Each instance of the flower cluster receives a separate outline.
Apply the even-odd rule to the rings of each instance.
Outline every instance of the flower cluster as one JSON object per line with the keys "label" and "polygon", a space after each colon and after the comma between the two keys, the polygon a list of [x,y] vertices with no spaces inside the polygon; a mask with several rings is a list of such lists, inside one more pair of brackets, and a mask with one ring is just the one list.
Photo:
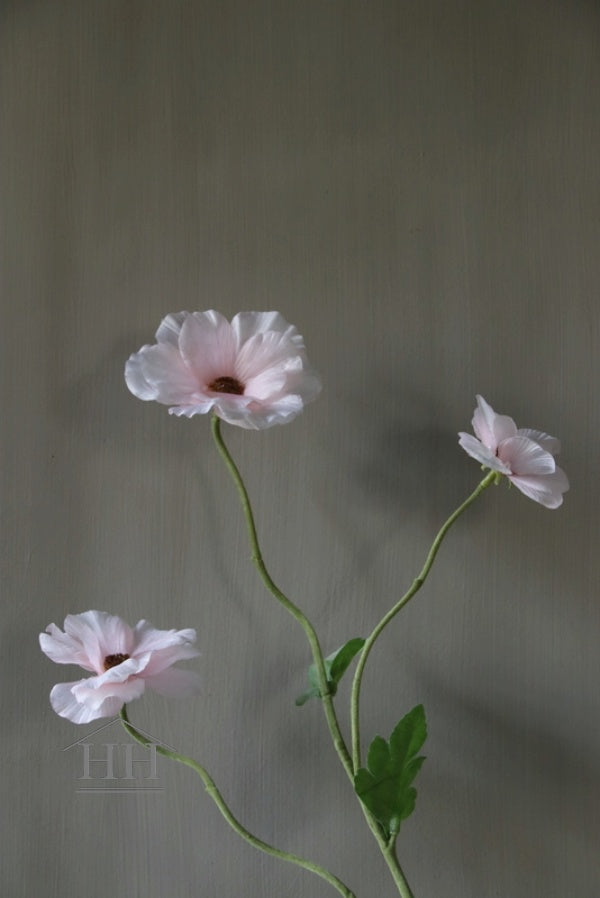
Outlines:
{"label": "flower cluster", "polygon": [[466,452],[485,467],[504,475],[523,493],[530,498],[551,509],[559,507],[563,500],[563,493],[569,489],[569,483],[564,471],[556,465],[554,456],[560,452],[560,440],[541,431],[524,428],[518,429],[513,419],[507,416],[497,414],[483,398],[478,395],[472,425],[477,438],[462,431],[459,435],[459,443]]}
{"label": "flower cluster", "polygon": [[194,693],[198,687],[197,673],[171,668],[176,662],[199,655],[194,645],[197,636],[193,629],[175,630],[158,630],[142,619],[133,629],[119,617],[95,610],[91,610],[80,614],[66,616],[63,632],[53,623],[39,637],[41,649],[51,660],[61,664],[75,664],[95,674],[91,677],[55,685],[50,694],[50,701],[56,713],[76,723],[87,723],[98,718],[114,716],[120,711],[124,704],[141,696],[147,686],[160,694],[168,696],[186,696]]}
{"label": "flower cluster", "polygon": [[[168,314],[157,329],[155,345],[145,345],[126,362],[125,379],[130,391],[139,398],[169,405],[171,414],[189,416],[211,412],[228,423],[249,429],[262,429],[291,421],[321,390],[319,378],[307,361],[302,336],[277,312],[241,312],[229,322],[215,310]],[[53,709],[60,715],[78,724],[117,714],[125,703],[141,696],[147,686],[164,695],[188,695],[198,690],[197,674],[172,668],[175,662],[197,656],[195,630],[156,630],[142,619],[133,629],[120,618],[97,610],[66,617],[63,632],[53,623],[40,636],[41,649],[51,660],[63,664],[75,664],[94,674],[90,677],[56,685],[49,694]],[[499,414],[479,395],[472,423],[475,436],[461,432],[458,441],[465,451],[487,468],[507,477],[522,493],[549,508],[558,508],[569,485],[566,475],[554,460],[561,448],[558,440],[541,431],[517,428],[512,418]]]}

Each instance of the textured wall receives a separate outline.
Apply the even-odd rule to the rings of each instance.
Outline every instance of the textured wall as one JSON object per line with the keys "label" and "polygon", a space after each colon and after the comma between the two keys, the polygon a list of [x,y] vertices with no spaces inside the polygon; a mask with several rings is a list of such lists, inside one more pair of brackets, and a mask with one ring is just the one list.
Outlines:
{"label": "textured wall", "polygon": [[335,893],[309,874],[262,856],[232,836],[191,772],[161,762],[159,794],[77,794],[78,754],[62,750],[86,732],[53,715],[46,696],[54,681],[71,678],[39,653],[36,633],[69,613],[96,607],[163,627],[198,627],[203,691],[191,702],[171,703],[154,695],[130,707],[138,725],[204,761],[243,820],[261,836],[329,865],[363,898],[395,894],[328,740],[317,703],[295,708],[309,658],[302,634],[255,578],[235,493],[216,457],[206,419],[178,420],[128,395],[121,376],[125,358],[150,338],[163,314],[181,309],[278,309],[301,330],[326,388],[294,424],[262,433],[225,429],[254,500],[264,551],[275,578],[311,615],[327,650],[370,629],[418,571],[437,526],[478,481],[478,467],[456,446],[456,431],[468,429],[476,391],[522,423],[558,434],[572,487],[560,511],[547,511],[511,489],[490,490],[451,533],[427,587],[387,632],[365,678],[364,735],[388,734],[401,715],[420,700],[428,709],[430,733],[416,814],[405,826],[398,847],[417,898],[598,898],[599,717],[598,401],[600,174],[600,11],[596,2],[335,0],[53,3],[5,2],[1,28],[4,216],[2,743],[3,815],[2,894],[10,898],[249,896],[325,897]]}

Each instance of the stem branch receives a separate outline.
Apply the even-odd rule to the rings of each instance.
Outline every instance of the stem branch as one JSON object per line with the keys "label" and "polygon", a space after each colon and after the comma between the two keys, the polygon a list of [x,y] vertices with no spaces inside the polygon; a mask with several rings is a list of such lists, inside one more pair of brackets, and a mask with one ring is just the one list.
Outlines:
{"label": "stem branch", "polygon": [[196,772],[202,781],[206,790],[231,828],[244,840],[262,852],[294,864],[315,874],[323,879],[336,889],[345,898],[355,898],[354,894],[341,880],[321,866],[313,862],[293,854],[274,847],[250,833],[237,819],[230,810],[211,776],[205,768],[197,762],[189,757],[151,742],[136,730],[134,726],[130,723],[125,704],[120,712],[120,717],[124,727],[131,737],[144,746],[155,744],[156,751],[163,756],[189,767]]}
{"label": "stem branch", "polygon": [[352,756],[353,769],[357,771],[361,764],[360,727],[360,716],[359,712],[360,692],[364,668],[370,653],[378,637],[389,623],[420,589],[429,573],[442,542],[447,532],[458,518],[490,484],[497,480],[498,476],[497,471],[490,471],[478,485],[470,496],[453,512],[440,529],[432,544],[422,569],[408,590],[380,621],[366,640],[359,658],[352,685],[351,704]]}

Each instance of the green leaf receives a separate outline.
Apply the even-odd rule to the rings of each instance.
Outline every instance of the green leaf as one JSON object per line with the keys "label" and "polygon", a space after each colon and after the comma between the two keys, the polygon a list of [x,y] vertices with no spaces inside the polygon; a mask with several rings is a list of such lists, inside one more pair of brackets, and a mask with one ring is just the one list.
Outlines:
{"label": "green leaf", "polygon": [[[362,648],[365,642],[364,638],[353,638],[341,647],[324,659],[325,671],[330,694],[335,695],[338,684],[353,659]],[[299,707],[313,697],[320,698],[321,692],[316,664],[312,663],[308,669],[309,690],[298,697],[295,702]]]}
{"label": "green leaf", "polygon": [[363,638],[353,638],[335,652],[328,656],[325,660],[325,664],[328,678],[336,684],[338,684],[352,661],[364,645],[365,641]]}
{"label": "green leaf", "polygon": [[402,719],[391,734],[389,742],[379,736],[375,737],[368,750],[367,767],[357,771],[354,782],[357,795],[382,826],[388,839],[399,832],[401,821],[407,818],[414,810],[417,792],[411,785],[426,758],[416,755],[427,737],[424,706],[417,705]]}

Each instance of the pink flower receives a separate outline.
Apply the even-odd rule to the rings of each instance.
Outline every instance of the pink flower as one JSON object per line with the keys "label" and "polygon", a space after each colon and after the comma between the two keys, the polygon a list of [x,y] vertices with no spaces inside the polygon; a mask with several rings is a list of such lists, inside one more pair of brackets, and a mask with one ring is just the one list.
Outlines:
{"label": "pink flower", "polygon": [[212,310],[203,312],[182,312],[166,315],[156,333],[157,344],[144,346],[126,362],[125,377],[129,390],[140,399],[157,401],[170,406],[169,413],[189,417],[214,411],[216,415],[228,423],[249,429],[261,429],[291,421],[320,392],[321,383],[306,359],[303,339],[294,326],[288,324],[278,312],[241,312],[230,323],[218,312]]}
{"label": "pink flower", "polygon": [[198,690],[198,675],[192,672],[171,668],[178,661],[194,657],[200,653],[193,646],[197,636],[193,629],[179,630],[156,630],[143,619],[133,629],[119,617],[102,612],[91,610],[84,613],[66,616],[63,633],[54,623],[39,638],[42,651],[52,660],[61,664],[76,664],[95,675],[77,681],[57,684],[51,689],[50,700],[55,713],[76,723],[87,723],[98,718],[115,716],[124,704],[141,696],[147,686],[166,696],[189,695]]}
{"label": "pink flower", "polygon": [[505,475],[521,492],[548,508],[558,508],[563,502],[562,494],[569,489],[569,482],[563,470],[556,465],[554,456],[560,452],[560,441],[543,432],[529,429],[517,429],[512,417],[496,414],[489,404],[478,394],[472,425],[478,439],[467,433],[459,433],[459,443],[466,452],[486,467]]}

